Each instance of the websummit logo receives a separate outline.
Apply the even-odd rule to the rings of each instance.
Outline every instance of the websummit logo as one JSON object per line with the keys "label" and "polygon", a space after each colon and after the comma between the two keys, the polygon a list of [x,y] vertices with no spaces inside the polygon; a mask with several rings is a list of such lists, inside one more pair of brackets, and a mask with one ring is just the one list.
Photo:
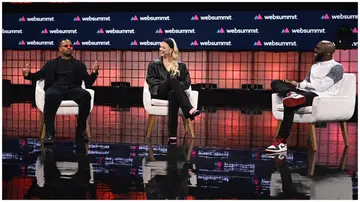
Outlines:
{"label": "websummit logo", "polygon": [[192,15],[191,20],[199,20],[199,18],[196,14],[195,16],[193,16]]}
{"label": "websummit logo", "polygon": [[25,22],[26,20],[24,16],[21,17],[21,19],[20,17],[18,21],[21,22]]}
{"label": "websummit logo", "polygon": [[78,34],[77,29],[71,30],[60,30],[56,28],[55,30],[49,30],[45,28],[41,31],[41,34]]}
{"label": "websummit logo", "polygon": [[135,15],[136,16],[131,17],[131,19],[129,20],[134,21],[170,21],[170,16],[148,16],[150,15],[145,16],[141,16],[139,17]]}
{"label": "websummit logo", "polygon": [[101,27],[98,31],[97,29],[97,34],[104,34],[104,31]]}
{"label": "websummit logo", "polygon": [[218,28],[217,33],[221,33],[221,34],[225,33],[224,29],[222,28],[220,29],[219,30]]}
{"label": "websummit logo", "polygon": [[262,16],[259,14],[253,18],[255,19],[253,20],[263,20]]}
{"label": "websummit logo", "polygon": [[195,40],[190,43],[190,46],[232,46],[232,45],[231,41],[209,41],[211,40],[203,41],[199,41]]}
{"label": "websummit logo", "polygon": [[24,40],[21,41],[17,44],[23,46],[26,45]]}
{"label": "websummit logo", "polygon": [[283,34],[287,34],[291,33],[296,34],[324,34],[326,33],[326,29],[324,28],[320,29],[322,28],[314,29],[308,29],[300,27],[301,28],[291,29],[287,29],[289,28],[282,29],[281,33]]}
{"label": "websummit logo", "polygon": [[145,41],[140,41],[138,42],[135,40],[131,42],[130,45],[131,46],[159,46],[161,43],[161,41],[147,41],[149,40]]}
{"label": "websummit logo", "polygon": [[330,20],[330,18],[328,14],[324,14],[326,15],[322,15],[321,19],[324,20]]}
{"label": "websummit logo", "polygon": [[253,46],[259,47],[264,46],[273,47],[277,46],[278,47],[285,47],[290,46],[294,47],[298,46],[296,41],[287,41],[289,42],[283,41],[278,42],[280,41],[265,41],[261,42],[260,40],[253,42]]}
{"label": "websummit logo", "polygon": [[190,43],[190,46],[198,46],[199,45],[197,41],[198,40],[194,40],[194,41]]}
{"label": "websummit logo", "polygon": [[212,15],[200,16],[200,19],[198,15],[195,15],[191,17],[191,20],[197,21],[198,20],[216,21],[218,21],[222,20],[220,21],[227,20],[225,21],[229,20],[233,20],[231,15],[225,16],[221,16],[215,15],[217,16]]}
{"label": "websummit logo", "polygon": [[48,22],[55,21],[55,18],[53,17],[35,17],[37,16],[29,17],[25,18],[24,16],[21,17],[17,20],[20,22],[27,22],[25,21],[32,22],[41,22],[45,21]]}
{"label": "websummit logo", "polygon": [[281,33],[287,33],[285,34],[290,33],[289,29],[288,28],[284,28],[286,29],[282,29]]}
{"label": "websummit logo", "polygon": [[137,16],[136,15],[130,19],[132,20],[130,21],[138,21],[139,20]]}
{"label": "websummit logo", "polygon": [[265,15],[257,14],[259,15],[255,15],[254,20],[298,20],[297,15],[277,15],[273,14],[269,15]]}
{"label": "websummit logo", "polygon": [[78,16],[76,17],[74,17],[73,21],[81,21],[80,17]]}
{"label": "websummit logo", "polygon": [[41,34],[48,34],[48,31],[45,27],[45,29],[41,31]]}
{"label": "websummit logo", "polygon": [[156,34],[163,34],[164,33],[162,29],[160,28],[156,30],[155,33]]}
{"label": "websummit logo", "polygon": [[74,42],[73,45],[75,46],[76,45],[80,45],[80,42],[78,40]]}
{"label": "websummit logo", "polygon": [[326,12],[326,14],[321,16],[321,19],[324,20],[332,20],[330,19],[335,20],[354,20],[358,19],[358,15],[343,15],[342,13],[335,15],[328,15]]}
{"label": "websummit logo", "polygon": [[81,41],[81,42],[78,40],[76,40],[73,44],[73,46],[85,45],[86,46],[110,46],[111,44],[111,42],[109,41],[90,41],[92,40],[85,41]]}
{"label": "websummit logo", "polygon": [[133,46],[138,46],[138,42],[135,40],[131,42],[130,45]]}
{"label": "websummit logo", "polygon": [[260,40],[256,41],[258,42],[254,42],[253,46],[262,46],[262,44]]}
{"label": "websummit logo", "polygon": [[91,17],[93,16],[81,17],[80,19],[80,16],[77,16],[73,18],[74,23],[75,22],[86,21],[90,22],[95,21],[99,21],[103,22],[107,21],[111,21],[111,16],[105,16]]}

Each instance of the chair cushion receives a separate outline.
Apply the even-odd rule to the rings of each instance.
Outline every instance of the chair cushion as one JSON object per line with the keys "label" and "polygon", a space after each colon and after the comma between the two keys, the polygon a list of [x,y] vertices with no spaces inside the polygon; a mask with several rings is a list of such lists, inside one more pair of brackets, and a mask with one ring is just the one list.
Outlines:
{"label": "chair cushion", "polygon": [[[306,106],[308,107],[303,107],[297,110],[296,113],[301,114],[312,114],[312,106]],[[278,104],[277,106],[277,110],[280,111],[282,111],[283,113],[284,109],[283,104]]]}
{"label": "chair cushion", "polygon": [[156,106],[168,106],[168,100],[155,99],[151,99],[151,105]]}
{"label": "chair cushion", "polygon": [[78,105],[75,101],[69,100],[63,100],[60,105],[60,107],[78,107]]}

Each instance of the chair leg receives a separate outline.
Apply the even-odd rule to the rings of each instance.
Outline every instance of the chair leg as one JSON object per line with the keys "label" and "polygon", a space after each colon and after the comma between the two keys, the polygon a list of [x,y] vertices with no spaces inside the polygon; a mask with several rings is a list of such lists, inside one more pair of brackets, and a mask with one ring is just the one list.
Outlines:
{"label": "chair leg", "polygon": [[193,139],[195,138],[194,131],[193,120],[192,122],[189,118],[187,121],[191,136],[192,136],[192,140]]}
{"label": "chair leg", "polygon": [[350,146],[349,145],[348,142],[348,138],[347,123],[345,122],[340,122],[341,130],[342,130],[343,140],[346,147]]}
{"label": "chair leg", "polygon": [[312,147],[312,143],[311,134],[312,134],[311,130],[311,126],[310,125],[308,131],[307,146]]}
{"label": "chair leg", "polygon": [[89,127],[88,118],[86,121],[86,132],[89,139],[91,138],[90,125]]}
{"label": "chair leg", "polygon": [[43,128],[41,134],[41,140],[43,140],[45,136],[46,129],[46,125],[44,122]]}
{"label": "chair leg", "polygon": [[278,135],[282,122],[282,120],[278,120],[276,131],[276,137],[277,139]]}
{"label": "chair leg", "polygon": [[44,124],[44,115],[41,111],[40,114],[40,128],[39,133],[40,139],[42,136],[42,135]]}
{"label": "chair leg", "polygon": [[316,162],[316,154],[313,150],[312,152],[311,149],[309,149],[308,154],[308,164],[309,168],[308,169],[308,176],[313,176],[314,174]]}
{"label": "chair leg", "polygon": [[341,170],[344,170],[346,166],[348,151],[348,147],[345,147],[340,161],[340,165],[339,166]]}
{"label": "chair leg", "polygon": [[183,117],[182,115],[183,123],[186,135],[189,131],[189,128],[187,120],[184,115]]}
{"label": "chair leg", "polygon": [[151,130],[152,131],[156,116],[153,115],[149,115],[148,120],[148,124],[146,132],[146,138],[149,138],[151,134]]}
{"label": "chair leg", "polygon": [[313,150],[315,153],[317,150],[317,143],[316,136],[315,123],[311,123],[313,124],[310,124],[309,130],[310,132],[310,136],[312,144]]}

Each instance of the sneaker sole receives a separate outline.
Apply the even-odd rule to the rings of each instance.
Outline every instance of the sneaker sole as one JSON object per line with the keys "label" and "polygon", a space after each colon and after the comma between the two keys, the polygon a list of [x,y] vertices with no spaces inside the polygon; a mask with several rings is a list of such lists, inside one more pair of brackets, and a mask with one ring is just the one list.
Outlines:
{"label": "sneaker sole", "polygon": [[279,153],[287,151],[287,149],[285,150],[271,150],[265,149],[266,152],[277,153]]}
{"label": "sneaker sole", "polygon": [[284,98],[283,103],[284,106],[290,107],[294,107],[305,103],[306,102],[306,98],[304,97],[300,97],[302,98],[296,98],[298,99],[292,98]]}

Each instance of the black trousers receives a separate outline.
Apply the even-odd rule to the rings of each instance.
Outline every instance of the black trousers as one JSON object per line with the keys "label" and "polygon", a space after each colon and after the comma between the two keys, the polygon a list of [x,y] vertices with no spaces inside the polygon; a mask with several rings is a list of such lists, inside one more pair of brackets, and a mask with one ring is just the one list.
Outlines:
{"label": "black trousers", "polygon": [[277,136],[279,138],[288,138],[293,122],[295,111],[296,110],[302,107],[309,106],[311,106],[314,98],[319,95],[316,94],[316,93],[304,91],[298,89],[294,86],[288,83],[286,83],[280,80],[273,80],[271,83],[271,87],[273,91],[273,92],[277,93],[281,97],[286,97],[286,94],[291,91],[295,92],[302,95],[306,98],[306,102],[304,104],[296,106],[297,107],[288,107],[284,106],[284,115],[282,123],[280,127],[279,132]]}
{"label": "black trousers", "polygon": [[184,90],[181,89],[180,85],[181,85],[179,81],[175,78],[171,78],[164,83],[159,85],[158,89],[157,94],[156,96],[153,96],[153,98],[167,100],[169,101],[168,112],[168,132],[169,137],[176,137],[177,133],[178,119],[178,113],[179,107],[181,108],[186,119],[190,116],[189,112],[193,107],[190,102]]}
{"label": "black trousers", "polygon": [[79,112],[77,120],[77,124],[76,133],[78,134],[82,132],[86,129],[86,121],[88,117],[90,109],[90,105],[91,97],[89,92],[79,87],[67,89],[66,87],[52,86],[46,90],[45,95],[44,117],[44,121],[46,125],[46,133],[54,133],[54,120],[58,109],[62,100],[73,100],[78,104],[79,108]]}

